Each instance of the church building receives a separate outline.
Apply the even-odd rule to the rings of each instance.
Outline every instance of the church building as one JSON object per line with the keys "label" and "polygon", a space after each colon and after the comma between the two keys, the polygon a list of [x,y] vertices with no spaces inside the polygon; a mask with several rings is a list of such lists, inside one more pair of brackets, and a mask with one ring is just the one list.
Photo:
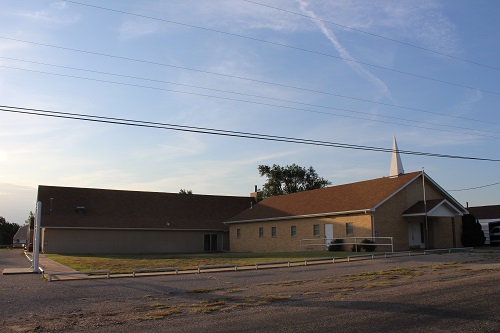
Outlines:
{"label": "church building", "polygon": [[405,173],[401,161],[395,137],[389,176],[385,177],[290,194],[266,198],[224,222],[229,226],[230,250],[236,252],[278,252],[308,250],[322,250],[333,241],[343,243],[344,250],[349,250],[364,241],[375,242],[377,251],[399,251],[417,248],[448,248],[461,246],[461,217],[468,211],[428,175],[423,171]]}

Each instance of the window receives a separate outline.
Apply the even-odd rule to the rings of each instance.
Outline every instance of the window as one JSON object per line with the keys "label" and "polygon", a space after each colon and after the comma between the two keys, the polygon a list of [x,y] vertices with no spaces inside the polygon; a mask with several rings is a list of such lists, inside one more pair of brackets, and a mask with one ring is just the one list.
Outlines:
{"label": "window", "polygon": [[236,237],[239,238],[240,238],[241,234],[241,230],[239,228],[237,229],[236,230]]}
{"label": "window", "polygon": [[264,237],[264,228],[260,227],[259,230],[259,237]]}
{"label": "window", "polygon": [[313,234],[315,237],[319,237],[320,235],[320,228],[319,224],[315,224],[314,226],[313,224]]}
{"label": "window", "polygon": [[272,227],[271,229],[272,237],[276,237],[277,232],[276,231],[276,227]]}
{"label": "window", "polygon": [[352,222],[348,222],[347,224],[346,222],[346,235],[353,235],[354,233],[353,227],[353,223]]}
{"label": "window", "polygon": [[296,226],[291,226],[291,237],[296,237],[297,233]]}

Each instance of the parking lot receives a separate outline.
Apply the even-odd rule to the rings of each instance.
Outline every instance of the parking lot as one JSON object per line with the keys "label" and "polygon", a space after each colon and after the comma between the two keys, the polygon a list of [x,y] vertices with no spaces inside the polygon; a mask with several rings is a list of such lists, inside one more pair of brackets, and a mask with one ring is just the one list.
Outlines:
{"label": "parking lot", "polygon": [[[327,330],[369,332],[397,332],[499,332],[500,316],[497,310],[500,272],[500,254],[494,250],[358,261],[346,263],[263,270],[133,278],[46,282],[37,275],[0,275],[0,310],[2,331],[15,332],[197,332],[204,330],[216,332],[314,332]],[[21,250],[0,250],[0,268],[31,266]]]}

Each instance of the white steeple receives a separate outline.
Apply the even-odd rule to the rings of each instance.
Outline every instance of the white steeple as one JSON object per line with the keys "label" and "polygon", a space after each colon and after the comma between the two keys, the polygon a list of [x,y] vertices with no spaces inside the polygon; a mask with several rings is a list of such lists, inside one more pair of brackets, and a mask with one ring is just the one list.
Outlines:
{"label": "white steeple", "polygon": [[402,174],[404,174],[404,170],[402,164],[395,136],[394,137],[393,142],[392,153],[391,162],[390,173],[389,177],[396,177]]}

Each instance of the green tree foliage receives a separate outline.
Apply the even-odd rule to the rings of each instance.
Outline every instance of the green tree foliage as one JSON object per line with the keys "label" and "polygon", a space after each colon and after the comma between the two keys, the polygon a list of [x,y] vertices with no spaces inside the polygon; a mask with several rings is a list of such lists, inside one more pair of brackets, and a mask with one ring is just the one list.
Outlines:
{"label": "green tree foliage", "polygon": [[4,217],[0,216],[0,245],[11,245],[13,242],[13,238],[15,234],[19,228],[19,225],[14,223],[10,223],[6,221]]}
{"label": "green tree foliage", "polygon": [[480,224],[472,214],[465,214],[462,218],[462,242],[465,247],[473,247],[484,246],[485,241],[485,237]]}
{"label": "green tree foliage", "polygon": [[35,216],[34,215],[32,211],[30,211],[29,214],[28,218],[25,220],[23,226],[28,225],[30,225],[32,221],[34,221]]}
{"label": "green tree foliage", "polygon": [[193,194],[191,190],[181,189],[179,192],[179,194]]}
{"label": "green tree foliage", "polygon": [[311,165],[308,169],[294,164],[283,167],[275,164],[271,167],[267,165],[259,165],[258,168],[260,176],[265,176],[267,180],[262,189],[262,195],[264,198],[278,195],[294,193],[309,190],[317,189],[325,187],[331,184],[331,182],[319,176]]}

